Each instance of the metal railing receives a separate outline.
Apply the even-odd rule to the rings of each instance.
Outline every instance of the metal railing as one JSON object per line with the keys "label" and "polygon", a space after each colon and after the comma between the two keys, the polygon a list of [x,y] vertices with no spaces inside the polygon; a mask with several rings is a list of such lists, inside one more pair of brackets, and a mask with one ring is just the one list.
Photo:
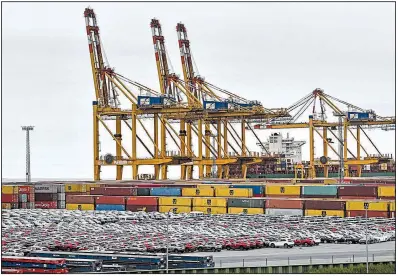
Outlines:
{"label": "metal railing", "polygon": [[[351,254],[345,253],[340,254],[320,253],[315,255],[293,256],[287,256],[257,257],[257,256],[241,258],[234,257],[233,255],[226,257],[214,257],[215,265],[216,268],[236,267],[263,267],[274,266],[305,265],[326,264],[366,262],[366,252],[361,253]],[[369,253],[368,258],[368,262],[395,261],[395,250],[387,250],[389,251],[379,252],[377,254]]]}

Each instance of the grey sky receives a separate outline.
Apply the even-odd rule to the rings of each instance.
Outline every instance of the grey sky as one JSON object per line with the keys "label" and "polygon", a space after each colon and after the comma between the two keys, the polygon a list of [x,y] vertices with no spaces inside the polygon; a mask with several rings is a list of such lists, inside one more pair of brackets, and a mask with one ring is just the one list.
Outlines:
{"label": "grey sky", "polygon": [[[149,24],[151,18],[156,17],[161,22],[168,52],[176,73],[182,75],[175,27],[177,22],[183,22],[187,28],[195,60],[201,75],[205,76],[207,81],[248,98],[259,100],[267,107],[287,107],[319,86],[327,93],[361,107],[374,110],[383,116],[395,115],[394,60],[394,3],[116,3],[3,3],[2,25],[3,67],[3,148],[3,178],[23,178],[25,167],[25,137],[19,126],[27,124],[36,125],[36,130],[32,134],[32,177],[83,178],[92,178],[92,102],[94,93],[83,12],[89,4],[97,14],[102,39],[109,62],[119,73],[159,91],[159,87]],[[371,130],[370,135],[383,153],[395,153],[394,131]],[[289,133],[297,139],[308,139],[308,130],[294,130]],[[114,149],[114,144],[110,138],[102,144],[103,154]],[[259,151],[252,135],[248,135],[250,150]],[[114,177],[114,169],[103,169],[103,177]],[[170,168],[170,178],[180,176],[177,168]],[[264,139],[269,136],[270,131],[264,130],[256,133]],[[308,158],[308,144],[303,147],[304,159]],[[317,139],[317,156],[321,155],[320,139]],[[151,172],[150,168],[143,168],[140,173]],[[126,170],[126,177],[131,177],[131,170]],[[124,142],[129,144],[127,133]],[[307,120],[308,112],[301,121]]]}

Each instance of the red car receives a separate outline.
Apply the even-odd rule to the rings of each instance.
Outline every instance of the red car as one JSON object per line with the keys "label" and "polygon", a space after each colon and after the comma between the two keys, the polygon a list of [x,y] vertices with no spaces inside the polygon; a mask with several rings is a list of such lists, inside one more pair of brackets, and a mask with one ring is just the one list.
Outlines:
{"label": "red car", "polygon": [[299,238],[294,240],[294,245],[297,246],[311,246],[315,245],[315,244],[314,240],[313,240],[309,238]]}

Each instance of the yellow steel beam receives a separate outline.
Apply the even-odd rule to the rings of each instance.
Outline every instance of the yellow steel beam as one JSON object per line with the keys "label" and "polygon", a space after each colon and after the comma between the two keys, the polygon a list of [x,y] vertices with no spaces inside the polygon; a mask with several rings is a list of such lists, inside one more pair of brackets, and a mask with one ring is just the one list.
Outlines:
{"label": "yellow steel beam", "polygon": [[198,159],[196,158],[192,161],[194,165],[202,166],[209,165],[211,166],[215,160],[215,162],[216,165],[223,165],[235,163],[237,162],[237,158],[226,158],[218,159],[218,158],[214,160],[215,159]]}
{"label": "yellow steel beam", "polygon": [[[328,157],[328,149],[327,132],[327,127],[323,127],[323,155],[326,157]],[[328,178],[328,166],[326,163],[324,166],[324,177],[327,178]]]}
{"label": "yellow steel beam", "polygon": [[[165,119],[162,117],[160,117],[161,126],[160,124],[161,132],[160,138],[161,150],[161,156],[166,156],[166,141],[167,137],[166,130],[166,125],[164,121]],[[162,165],[161,168],[161,172],[162,178],[163,180],[167,179],[167,165]]]}
{"label": "yellow steel beam", "polygon": [[121,86],[120,83],[116,82],[112,77],[105,73],[106,77],[108,77],[109,80],[120,90],[129,101],[133,104],[137,103],[137,98],[133,95],[132,94],[133,98],[130,96],[128,92],[124,91]]}
{"label": "yellow steel beam", "polygon": [[[186,156],[186,137],[184,134],[185,131],[186,133],[186,125],[185,120],[181,120],[180,123],[180,138],[181,142],[180,146],[181,150],[181,156]],[[186,166],[182,165],[181,164],[180,171],[180,178],[181,180],[185,180],[186,178]]]}
{"label": "yellow steel beam", "polygon": [[311,117],[309,120],[309,139],[310,145],[309,143],[310,151],[310,161],[309,172],[309,176],[310,178],[314,178],[315,177],[315,173],[314,160],[315,159],[314,154],[314,133],[313,120]]}
{"label": "yellow steel beam", "polygon": [[[221,135],[221,120],[218,120],[217,123],[217,145],[218,143],[217,150],[217,157],[218,159],[222,158],[222,154]],[[222,178],[222,165],[217,165],[217,176],[218,178]],[[225,157],[229,156],[228,155],[226,152]]]}
{"label": "yellow steel beam", "polygon": [[329,142],[327,142],[326,138],[323,136],[322,135],[316,128],[313,128],[318,135],[323,139],[323,143],[330,147],[334,152],[337,156],[339,156],[338,152],[331,146]]}
{"label": "yellow steel beam", "polygon": [[[203,133],[202,128],[202,120],[199,120],[198,123],[198,130],[197,134],[198,138],[198,160],[202,160],[203,159],[203,155],[202,144],[203,146],[202,137],[203,137],[202,134]],[[204,169],[202,164],[199,164],[199,179],[203,179],[203,169]]]}
{"label": "yellow steel beam", "polygon": [[94,157],[93,155],[94,161],[94,180],[100,180],[100,166],[95,163],[99,160],[99,127],[97,109],[98,105],[97,107],[98,102],[94,103],[93,104],[93,139]]}
{"label": "yellow steel beam", "polygon": [[[116,159],[122,159],[122,150],[120,146],[122,138],[121,129],[121,120],[119,115],[116,120],[116,133],[117,135],[116,139],[118,139],[120,143],[116,143]],[[123,166],[118,165],[116,169],[116,180],[122,180],[123,170]]]}
{"label": "yellow steel beam", "polygon": [[[358,125],[357,130],[357,135],[356,139],[357,143],[357,160],[360,160],[361,156],[360,155],[361,151],[360,134],[360,128]],[[357,168],[358,173],[358,177],[361,177],[362,171],[362,166],[358,165]]]}
{"label": "yellow steel beam", "polygon": [[[205,142],[208,146],[206,147],[205,148],[205,157],[206,159],[210,159],[210,147],[208,147],[211,145],[210,136],[210,126],[209,122],[205,122]],[[205,168],[205,173],[206,177],[210,177],[211,173],[211,167],[210,165],[206,165]]]}
{"label": "yellow steel beam", "polygon": [[344,171],[345,177],[348,177],[349,175],[349,168],[347,163],[346,165],[346,161],[348,160],[348,147],[347,143],[348,139],[347,134],[348,127],[347,126],[347,120],[348,119],[344,118],[343,124],[343,128],[344,146]]}
{"label": "yellow steel beam", "polygon": [[[158,114],[154,114],[154,154],[155,159],[158,159],[159,157],[159,145],[158,147],[159,139],[159,128],[158,124],[159,120],[159,116]],[[155,165],[154,168],[155,179],[158,180],[159,180],[160,167],[159,165]],[[165,157],[163,156],[162,156],[163,158]]]}
{"label": "yellow steel beam", "polygon": [[[187,126],[187,145],[188,157],[190,157],[192,158],[194,154],[193,155],[192,144],[192,124],[189,122],[188,121],[186,128]],[[187,169],[187,179],[193,179],[193,166],[188,166]]]}
{"label": "yellow steel beam", "polygon": [[126,155],[130,158],[132,157],[129,154],[122,145],[118,139],[116,139],[112,132],[102,119],[101,120],[100,116],[97,116],[98,119],[102,124],[108,132],[116,142],[117,143],[118,143],[121,148]]}
{"label": "yellow steel beam", "polygon": [[[246,156],[246,131],[245,127],[246,127],[245,121],[246,120],[242,119],[241,124],[241,142],[242,156]],[[246,179],[247,171],[247,166],[244,162],[244,164],[242,164],[242,175],[243,179]]]}
{"label": "yellow steel beam", "polygon": [[[132,157],[129,157],[133,159],[131,160],[136,160],[137,158],[137,145],[136,141],[137,141],[136,137],[137,133],[136,129],[137,123],[136,104],[132,104]],[[133,179],[137,179],[138,177],[138,166],[137,164],[133,164],[132,167],[132,177]]]}

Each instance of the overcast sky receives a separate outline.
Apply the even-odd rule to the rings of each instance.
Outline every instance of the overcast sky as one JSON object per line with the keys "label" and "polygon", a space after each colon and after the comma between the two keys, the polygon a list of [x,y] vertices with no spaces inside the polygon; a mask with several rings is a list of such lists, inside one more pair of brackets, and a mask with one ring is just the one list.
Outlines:
{"label": "overcast sky", "polygon": [[[159,86],[149,23],[154,16],[161,22],[168,52],[175,72],[182,76],[175,26],[178,21],[186,25],[193,53],[199,72],[207,81],[250,99],[260,100],[268,108],[287,107],[316,88],[322,88],[328,94],[367,109],[374,109],[381,116],[395,116],[394,57],[394,3],[115,3],[2,3],[3,111],[2,126],[3,178],[25,178],[25,136],[20,125],[32,125],[36,127],[31,136],[32,150],[32,178],[92,178],[92,105],[94,92],[83,12],[88,5],[94,8],[98,19],[102,41],[110,64],[121,74],[157,90]],[[395,153],[395,133],[372,129],[369,134],[383,153]],[[297,139],[308,140],[308,130],[291,130],[289,134]],[[103,154],[115,150],[111,139],[105,139],[101,146]],[[248,134],[250,151],[260,151],[253,136]],[[103,169],[103,178],[115,177],[115,169]],[[317,137],[316,156],[322,155],[321,140]],[[170,178],[179,177],[179,170],[173,167],[170,171]],[[270,131],[264,130],[256,132],[265,141]],[[303,157],[309,159],[308,142],[303,148]],[[140,173],[151,172],[150,167],[141,169]],[[126,169],[126,178],[131,177],[131,169]],[[129,149],[127,133],[123,141]],[[308,120],[308,112],[300,121]],[[355,143],[351,147],[355,152]]]}

